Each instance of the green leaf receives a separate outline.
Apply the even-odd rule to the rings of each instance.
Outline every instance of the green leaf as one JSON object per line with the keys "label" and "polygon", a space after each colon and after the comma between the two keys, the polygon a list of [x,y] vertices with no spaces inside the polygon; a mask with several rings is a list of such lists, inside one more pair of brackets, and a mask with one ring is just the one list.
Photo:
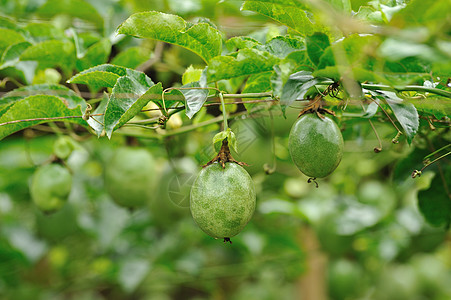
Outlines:
{"label": "green leaf", "polygon": [[[273,77],[273,72],[264,72],[266,73],[261,73],[249,76],[244,87],[242,91],[242,93],[254,93],[267,92],[272,90],[271,81],[272,75]],[[250,111],[254,106],[259,105],[256,103],[246,103],[244,104],[247,110]]]}
{"label": "green leaf", "polygon": [[244,36],[236,36],[238,37],[233,37],[229,39],[225,42],[226,47],[230,50],[233,51],[248,48],[255,48],[262,45],[260,42],[250,37]]}
{"label": "green leaf", "polygon": [[352,10],[351,5],[351,1],[349,0],[326,0],[326,2],[330,3],[334,8],[346,13],[351,14]]}
{"label": "green leaf", "polygon": [[287,26],[296,31],[300,34],[305,36],[313,33],[314,31],[320,28],[312,22],[307,15],[300,1],[284,0],[272,1],[274,0],[260,0],[254,1],[246,0],[242,7],[242,10],[250,10],[270,18]]}
{"label": "green leaf", "polygon": [[202,75],[204,70],[195,68],[191,65],[185,70],[185,71],[182,76],[182,84],[185,85],[189,83],[193,83],[194,82],[199,81]]}
{"label": "green leaf", "polygon": [[425,99],[408,99],[409,103],[412,103],[421,114],[427,113],[432,115],[438,120],[439,120],[446,116],[451,117],[450,102],[450,98],[433,95],[430,95]]}
{"label": "green leaf", "polygon": [[91,67],[99,65],[104,63],[107,61],[111,51],[111,42],[107,39],[102,39],[87,49],[86,53],[76,63],[77,70],[81,71]]}
{"label": "green leaf", "polygon": [[74,46],[72,42],[56,40],[48,40],[33,45],[27,48],[20,56],[20,60],[25,61],[29,60],[38,61],[41,68],[47,68],[56,66],[60,67],[64,70],[66,74],[71,74],[73,69],[75,65],[75,59],[76,59]]}
{"label": "green leaf", "polygon": [[305,50],[304,42],[298,39],[284,36],[277,36],[266,43],[264,48],[271,54],[280,58],[284,58],[294,51]]}
{"label": "green leaf", "polygon": [[99,138],[101,136],[104,130],[104,116],[105,112],[109,99],[108,94],[104,93],[101,101],[94,111],[90,114],[96,115],[94,114],[103,114],[99,116],[91,116],[88,120],[87,122],[95,132]]}
{"label": "green leaf", "polygon": [[124,34],[144,38],[148,38],[158,40],[183,47],[197,54],[208,63],[210,59],[220,54],[222,46],[222,38],[219,31],[206,23],[191,24],[186,22],[179,16],[152,11],[153,12],[143,12],[134,14],[128,18],[125,22],[120,25],[117,31],[120,34]]}
{"label": "green leaf", "polygon": [[4,95],[0,100],[0,107],[6,104],[10,104],[18,101],[24,98],[34,95],[49,95],[58,97],[70,108],[75,108],[80,105],[82,112],[87,107],[86,103],[84,99],[79,96],[72,90],[64,86],[56,84],[39,84],[37,85],[31,85],[18,88]]}
{"label": "green leaf", "polygon": [[11,29],[1,28],[0,29],[0,56],[2,56],[5,49],[12,45],[22,42],[25,42],[25,38],[21,34],[16,31]]}
{"label": "green leaf", "polygon": [[403,128],[407,138],[408,143],[411,144],[413,138],[416,134],[418,130],[419,124],[419,117],[416,107],[411,103],[406,103],[392,92],[382,91],[384,92],[378,91],[385,96],[386,101],[392,110],[398,121]]}
{"label": "green leaf", "polygon": [[326,34],[317,32],[312,35],[307,36],[306,38],[306,42],[307,52],[310,59],[315,65],[319,65],[320,58],[324,52],[330,45],[329,38]]}
{"label": "green leaf", "polygon": [[111,138],[112,132],[123,125],[141,111],[141,110],[149,101],[146,97],[142,97],[154,84],[143,72],[140,80],[126,75],[119,78],[114,86],[107,106],[105,112],[104,123],[105,127],[105,131],[108,137]]}
{"label": "green leaf", "polygon": [[272,71],[274,65],[280,62],[278,58],[266,52],[255,49],[243,49],[238,52],[236,57],[230,56],[218,56],[211,60],[207,73],[209,82],[243,76],[256,74],[264,72]]}
{"label": "green leaf", "polygon": [[237,139],[236,136],[233,131],[229,128],[227,130],[227,139],[229,144],[232,148],[234,151],[238,153],[237,143]]}
{"label": "green leaf", "polygon": [[[45,95],[33,95],[18,101],[11,106],[0,118],[0,140],[9,135],[25,128],[44,123],[58,121],[63,121],[62,119],[24,121],[12,124],[2,125],[2,123],[19,120],[42,118],[50,118],[70,116],[82,116],[82,112],[80,106],[72,109],[68,108],[61,98],[55,96]],[[89,125],[80,117],[75,118],[70,118],[64,119],[64,121],[71,122],[85,126]]]}
{"label": "green leaf", "polygon": [[228,137],[228,132],[226,131],[222,131],[218,133],[213,137],[212,143],[213,141],[213,145],[214,145],[219,142],[221,142]]}
{"label": "green leaf", "polygon": [[45,4],[38,9],[37,14],[43,17],[49,18],[58,15],[66,15],[75,18],[77,18],[88,21],[94,24],[99,28],[103,28],[104,21],[102,17],[94,7],[89,3],[83,0],[47,0]]}
{"label": "green leaf", "polygon": [[32,45],[28,42],[22,42],[8,46],[3,53],[3,54],[0,59],[0,69],[2,69],[13,66],[17,63],[19,62],[20,55],[29,47]]}
{"label": "green leaf", "polygon": [[61,29],[56,27],[51,23],[28,23],[24,28],[25,31],[28,32],[28,39],[30,42],[37,43],[42,42],[48,40],[62,40],[65,38],[64,31]]}
{"label": "green leaf", "polygon": [[150,51],[143,47],[131,47],[122,51],[112,59],[111,64],[128,68],[134,69],[136,68],[145,62],[150,59]]}
{"label": "green leaf", "polygon": [[74,76],[67,81],[69,83],[85,84],[90,86],[95,89],[106,87],[114,87],[118,78],[126,75],[133,78],[137,79],[143,76],[144,73],[123,67],[109,64],[98,65],[87,70],[85,70]]}
{"label": "green leaf", "polygon": [[311,75],[311,72],[305,71],[301,71],[290,75],[290,76],[286,83],[283,87],[282,91],[281,100],[280,102],[282,106],[288,106],[292,104],[295,100],[299,99],[303,99],[308,90],[315,85],[319,83],[328,80],[324,78],[316,78]]}
{"label": "green leaf", "polygon": [[[425,190],[419,191],[418,196],[418,206],[421,213],[428,223],[434,226],[439,227],[449,226],[451,221],[451,199],[443,185],[444,184],[440,174],[436,174],[431,183],[429,189]],[[451,173],[448,168],[444,174],[445,180],[447,183],[451,182]]]}
{"label": "green leaf", "polygon": [[376,101],[378,101],[377,99],[369,103],[366,107],[365,112],[363,116],[365,118],[372,118],[377,112],[379,107],[376,102]]}
{"label": "green leaf", "polygon": [[[186,90],[184,89],[179,91],[185,96],[186,103],[186,109],[185,114],[191,119],[194,115],[196,113],[200,110],[207,99],[209,93],[209,89],[190,89]],[[206,70],[205,68],[201,73],[201,75],[198,81],[189,83],[182,86],[183,88],[194,87],[200,87],[204,88],[207,87]]]}

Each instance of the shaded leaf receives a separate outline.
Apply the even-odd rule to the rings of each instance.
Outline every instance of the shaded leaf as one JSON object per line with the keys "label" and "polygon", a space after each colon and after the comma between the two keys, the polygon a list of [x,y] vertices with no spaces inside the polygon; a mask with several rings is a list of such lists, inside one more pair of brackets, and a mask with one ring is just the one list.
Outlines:
{"label": "shaded leaf", "polygon": [[0,58],[5,50],[5,49],[14,44],[20,43],[21,42],[25,42],[25,38],[21,34],[16,31],[11,29],[1,28],[0,29]]}
{"label": "shaded leaf", "polygon": [[280,62],[278,58],[266,52],[255,49],[243,49],[238,52],[236,57],[228,56],[218,56],[211,60],[207,73],[209,82],[249,75],[272,71],[274,65]]}
{"label": "shaded leaf", "polygon": [[280,58],[284,58],[292,52],[301,50],[305,50],[305,46],[303,42],[299,39],[282,36],[277,36],[266,43],[264,49],[271,54]]}
{"label": "shaded leaf", "polygon": [[45,68],[57,66],[62,68],[66,73],[72,73],[75,63],[76,56],[75,55],[75,49],[73,43],[67,41],[53,40],[48,40],[33,45],[27,48],[20,56],[20,60],[25,61],[29,60],[38,61],[40,68]]}
{"label": "shaded leaf", "polygon": [[47,0],[44,5],[43,5],[38,9],[37,14],[43,17],[49,18],[58,15],[62,14],[77,18],[91,22],[99,28],[103,28],[103,18],[93,6],[89,3],[83,0]]}
{"label": "shaded leaf", "polygon": [[386,101],[392,110],[398,121],[401,125],[406,135],[408,143],[411,144],[413,138],[416,134],[419,126],[419,116],[417,111],[415,107],[412,103],[407,103],[398,97],[396,96],[395,92],[379,91],[381,93],[385,96]]}
{"label": "shaded leaf", "polygon": [[[43,95],[34,95],[20,100],[13,104],[0,118],[0,124],[11,121],[28,119],[43,118],[50,118],[72,116],[82,116],[82,112],[80,107],[69,109],[65,104],[61,98],[55,96]],[[0,126],[0,139],[25,128],[44,123],[58,121],[62,121],[62,119],[56,119],[54,120],[42,120],[26,121],[10,124]],[[68,118],[63,120],[67,122],[71,122],[86,126],[89,125],[80,117]]]}
{"label": "shaded leaf", "polygon": [[[266,73],[261,73],[249,76],[244,87],[242,91],[242,93],[254,93],[267,92],[272,90],[271,81],[272,75],[273,77],[273,72],[264,72]],[[254,106],[259,105],[256,103],[246,103],[244,104],[247,110],[250,111]]]}
{"label": "shaded leaf", "polygon": [[179,16],[152,11],[154,12],[143,12],[134,14],[128,18],[125,22],[120,25],[117,31],[119,33],[144,38],[149,38],[181,46],[197,54],[207,62],[212,58],[220,54],[222,46],[222,39],[219,31],[206,23],[190,24],[186,22]]}
{"label": "shaded leaf", "polygon": [[123,51],[122,51],[112,59],[111,64],[128,68],[134,69],[145,62],[150,59],[150,52],[143,47],[130,47]]}
{"label": "shaded leaf", "polygon": [[86,53],[79,59],[76,63],[77,70],[81,71],[88,68],[105,63],[107,61],[111,51],[111,42],[107,39],[102,39],[87,49]]}
{"label": "shaded leaf", "polygon": [[[186,110],[185,112],[188,117],[191,118],[200,110],[207,99],[210,90],[204,89],[191,89],[187,90],[179,90],[184,95],[186,102]],[[200,87],[205,88],[207,85],[206,72],[206,68],[201,74],[199,81],[189,83],[183,86],[183,88],[192,87]]]}
{"label": "shaded leaf", "polygon": [[104,116],[105,112],[109,99],[108,94],[104,93],[101,101],[94,111],[90,114],[103,114],[99,116],[92,116],[88,119],[88,123],[95,132],[99,138],[101,136],[104,130]]}
{"label": "shaded leaf", "polygon": [[64,31],[61,29],[56,27],[51,23],[29,23],[23,28],[28,34],[27,38],[30,42],[37,43],[48,40],[61,40],[65,38]]}
{"label": "shaded leaf", "polygon": [[294,100],[299,99],[303,99],[308,90],[315,85],[319,83],[328,80],[324,78],[316,78],[311,75],[311,72],[305,71],[301,71],[291,75],[284,86],[282,90],[281,101],[280,101],[282,106],[287,106],[291,105]]}
{"label": "shaded leaf", "polygon": [[[440,227],[444,226],[449,227],[451,220],[451,199],[443,185],[444,184],[440,174],[437,173],[431,182],[429,189],[425,190],[419,191],[418,196],[418,206],[421,213],[428,223],[434,226]],[[451,182],[451,173],[448,168],[444,174],[446,182]]]}
{"label": "shaded leaf", "polygon": [[326,34],[317,32],[312,35],[307,36],[306,38],[306,42],[307,52],[310,59],[315,65],[319,65],[320,58],[324,52],[330,45],[329,38]]}
{"label": "shaded leaf", "polygon": [[291,28],[302,35],[307,35],[312,34],[315,30],[319,29],[308,17],[301,2],[289,0],[280,1],[260,0],[254,1],[248,0],[242,5],[242,10],[250,10],[266,16]]}
{"label": "shaded leaf", "polygon": [[143,80],[137,80],[136,78],[125,75],[126,76],[119,77],[113,88],[107,107],[106,106],[104,121],[105,131],[108,137],[111,138],[112,132],[123,125],[141,111],[141,110],[149,101],[146,97],[142,97],[150,87],[154,85],[152,81],[143,73]]}

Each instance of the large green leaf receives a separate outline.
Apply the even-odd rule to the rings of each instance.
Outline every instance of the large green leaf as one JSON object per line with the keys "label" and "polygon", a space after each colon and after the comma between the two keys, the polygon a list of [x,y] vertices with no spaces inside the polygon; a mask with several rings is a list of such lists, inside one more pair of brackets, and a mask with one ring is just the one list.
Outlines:
{"label": "large green leaf", "polygon": [[302,1],[286,0],[246,0],[242,7],[242,10],[251,10],[275,20],[293,29],[302,35],[307,35],[311,34],[316,30],[320,30],[319,27],[312,22],[307,15],[301,2]]}
{"label": "large green leaf", "polygon": [[324,53],[325,49],[327,49],[330,45],[329,38],[326,34],[317,32],[312,35],[307,36],[306,38],[306,42],[307,52],[311,61],[316,65],[318,65],[320,60],[321,55]]}
{"label": "large green leaf", "polygon": [[75,65],[76,56],[75,55],[75,48],[72,42],[67,41],[53,40],[48,40],[33,45],[27,48],[20,56],[20,60],[25,61],[30,60],[37,61],[42,68],[52,67],[56,66],[60,67],[68,74],[72,73],[72,71]]}
{"label": "large green leaf", "polygon": [[86,53],[84,53],[83,57],[76,61],[76,66],[77,70],[81,71],[91,67],[99,65],[104,63],[107,61],[111,51],[111,42],[107,39],[102,39],[87,49]]}
{"label": "large green leaf", "polygon": [[[437,173],[433,179],[430,185],[429,189],[425,190],[419,191],[418,196],[418,206],[421,213],[423,215],[427,222],[434,226],[449,226],[451,221],[451,199],[443,185],[444,183],[439,173]],[[444,178],[447,183],[451,182],[451,173],[448,168],[443,174]]]}
{"label": "large green leaf", "polygon": [[264,72],[272,71],[274,65],[278,63],[279,59],[269,53],[255,49],[243,49],[238,52],[236,57],[230,56],[218,56],[211,60],[207,73],[209,82],[243,76],[256,74]]}
{"label": "large green leaf", "polygon": [[144,73],[131,69],[120,66],[109,64],[103,64],[83,71],[75,75],[66,82],[70,83],[85,84],[95,89],[106,87],[114,87],[118,78],[126,75],[130,77],[134,78],[138,80],[143,79],[143,76],[147,77]]}
{"label": "large green leaf", "polygon": [[27,38],[31,43],[36,43],[48,40],[61,40],[65,38],[64,30],[57,28],[54,24],[50,23],[45,23],[41,22],[39,23],[30,23],[25,26],[24,29],[28,34]]}
{"label": "large green leaf", "polygon": [[86,107],[86,101],[75,93],[75,92],[64,86],[56,84],[39,84],[37,85],[31,85],[22,87],[14,90],[4,95],[0,100],[0,107],[4,105],[10,104],[18,101],[24,98],[34,95],[50,95],[59,97],[70,108],[74,108],[80,105],[83,112]]}
{"label": "large green leaf", "polygon": [[96,25],[97,27],[102,28],[104,21],[102,17],[98,12],[91,4],[86,1],[82,0],[47,0],[44,5],[43,5],[38,9],[37,14],[43,17],[52,17],[58,15],[67,15],[71,17],[77,18],[88,21]]}
{"label": "large green leaf", "polygon": [[212,58],[220,54],[222,46],[222,39],[219,31],[206,23],[191,24],[186,22],[179,16],[152,11],[154,12],[145,12],[133,14],[123,23],[119,27],[117,32],[121,34],[125,34],[143,38],[149,38],[181,46],[197,54],[207,62]]}
{"label": "large green leaf", "polygon": [[142,73],[144,76],[140,80],[126,75],[119,78],[114,86],[107,106],[105,112],[104,121],[105,131],[108,137],[111,138],[112,132],[123,125],[141,111],[142,108],[148,103],[149,99],[146,97],[142,97],[154,84],[149,78]]}
{"label": "large green leaf", "polygon": [[138,66],[150,59],[150,51],[144,47],[131,47],[121,52],[112,59],[111,63],[118,66],[121,66],[133,69],[137,68]]}
{"label": "large green leaf", "polygon": [[[81,125],[88,126],[88,124],[79,116],[82,116],[82,111],[80,107],[77,107],[72,109],[68,108],[62,99],[58,97],[49,95],[34,95],[15,102],[0,118],[0,140],[9,135],[25,128],[44,123],[56,121],[64,121],[77,123]],[[29,119],[45,118],[66,117],[76,116],[73,118],[47,120],[29,120]],[[15,121],[18,120],[28,120],[15,123],[5,125],[6,122]]]}

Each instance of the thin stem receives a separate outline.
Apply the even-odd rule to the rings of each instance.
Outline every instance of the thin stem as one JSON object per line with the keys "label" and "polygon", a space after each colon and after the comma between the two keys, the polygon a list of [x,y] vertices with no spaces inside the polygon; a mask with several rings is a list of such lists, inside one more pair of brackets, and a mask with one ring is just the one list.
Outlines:
{"label": "thin stem", "polygon": [[439,157],[432,161],[427,163],[420,171],[416,170],[412,173],[412,178],[414,178],[421,175],[424,170],[425,169],[439,160],[451,154],[451,152],[449,152]]}
{"label": "thin stem", "polygon": [[227,113],[224,101],[223,95],[220,91],[219,96],[219,97],[221,101],[222,111],[224,122],[223,121],[224,127],[223,131],[224,130],[225,132],[228,128],[227,115]]}
{"label": "thin stem", "polygon": [[361,83],[362,87],[369,90],[374,90],[395,91],[410,91],[427,92],[451,98],[451,92],[435,88],[426,87],[422,86],[409,85],[402,87],[392,87],[384,85],[378,84],[369,84]]}
{"label": "thin stem", "polygon": [[[2,123],[0,123],[0,126],[24,122],[41,121],[48,121],[61,120],[68,119],[83,118],[83,116],[63,116],[61,117],[49,117],[37,118],[27,119],[15,120]],[[93,114],[89,116],[99,116],[104,114]]]}

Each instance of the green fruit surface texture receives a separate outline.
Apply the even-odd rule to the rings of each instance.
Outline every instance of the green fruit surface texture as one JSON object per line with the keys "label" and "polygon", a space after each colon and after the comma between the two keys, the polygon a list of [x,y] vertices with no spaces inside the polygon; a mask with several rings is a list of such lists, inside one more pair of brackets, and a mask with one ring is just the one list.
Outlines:
{"label": "green fruit surface texture", "polygon": [[326,116],[323,120],[314,114],[304,114],[295,123],[290,131],[289,140],[289,150],[293,161],[299,170],[306,175],[311,177],[320,178],[327,176],[334,171],[341,161],[343,152],[343,138],[339,128],[333,120]]}
{"label": "green fruit surface texture", "polygon": [[31,183],[30,192],[33,201],[38,208],[45,212],[53,212],[59,210],[66,202],[71,190],[72,182],[72,176],[66,168],[58,164],[53,163],[39,167],[34,174]]}
{"label": "green fruit surface texture", "polygon": [[190,209],[194,220],[201,229],[210,236],[217,238],[229,238],[235,236],[242,230],[252,217],[256,206],[256,194],[254,185],[252,179],[245,169],[237,164],[233,163],[226,163],[224,169],[219,163],[214,163],[202,169],[193,184],[190,195]]}
{"label": "green fruit surface texture", "polygon": [[134,208],[143,206],[149,202],[155,192],[155,182],[157,177],[155,173],[155,162],[153,157],[146,149],[140,148],[123,147],[117,149],[110,161],[107,162],[105,169],[105,186],[107,191],[115,202],[117,204],[124,207]]}

